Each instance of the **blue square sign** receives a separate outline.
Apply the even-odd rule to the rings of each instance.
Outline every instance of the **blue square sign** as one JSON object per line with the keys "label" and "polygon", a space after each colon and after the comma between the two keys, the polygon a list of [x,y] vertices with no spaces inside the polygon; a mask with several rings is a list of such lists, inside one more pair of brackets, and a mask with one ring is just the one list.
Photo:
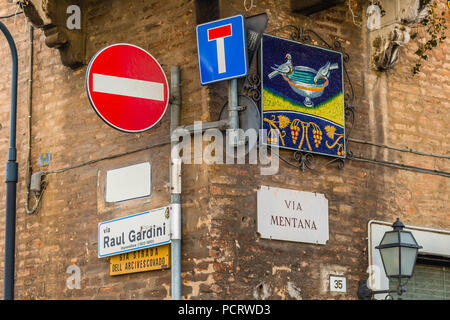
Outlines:
{"label": "blue square sign", "polygon": [[203,85],[216,82],[246,76],[248,72],[247,51],[245,25],[245,19],[243,14],[202,24],[197,26],[197,41],[201,83]]}

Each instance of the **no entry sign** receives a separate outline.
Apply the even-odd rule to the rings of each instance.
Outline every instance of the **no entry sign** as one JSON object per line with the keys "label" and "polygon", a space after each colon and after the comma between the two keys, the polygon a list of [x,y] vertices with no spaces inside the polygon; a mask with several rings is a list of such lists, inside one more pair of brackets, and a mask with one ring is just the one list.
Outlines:
{"label": "no entry sign", "polygon": [[133,133],[142,132],[149,129],[159,122],[164,115],[167,108],[169,95],[167,79],[163,70],[155,58],[142,48],[129,44],[120,43],[108,46],[99,51],[92,59],[87,69],[86,76],[86,88],[91,105],[100,118],[112,127],[120,131]]}

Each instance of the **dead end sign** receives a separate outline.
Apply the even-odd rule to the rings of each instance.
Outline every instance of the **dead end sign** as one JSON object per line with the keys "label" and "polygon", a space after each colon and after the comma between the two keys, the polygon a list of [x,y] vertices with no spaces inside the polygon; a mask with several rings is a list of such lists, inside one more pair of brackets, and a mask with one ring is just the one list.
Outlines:
{"label": "dead end sign", "polygon": [[137,46],[124,43],[109,45],[96,53],[90,62],[86,74],[86,88],[91,105],[100,118],[110,126],[123,132],[136,133],[148,130],[161,120],[167,110],[169,92],[167,79],[163,70],[157,60],[148,52]]}

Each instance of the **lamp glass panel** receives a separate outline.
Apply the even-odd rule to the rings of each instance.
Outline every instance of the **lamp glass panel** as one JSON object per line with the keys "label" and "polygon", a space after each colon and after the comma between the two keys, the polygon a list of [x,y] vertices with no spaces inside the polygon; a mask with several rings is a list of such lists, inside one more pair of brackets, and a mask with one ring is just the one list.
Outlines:
{"label": "lamp glass panel", "polygon": [[413,233],[407,232],[400,232],[400,242],[403,243],[412,244],[416,245],[417,243],[414,238],[412,234]]}
{"label": "lamp glass panel", "polygon": [[417,249],[415,248],[401,247],[401,275],[411,277],[413,273],[415,262],[416,261]]}
{"label": "lamp glass panel", "polygon": [[380,244],[381,245],[391,244],[394,243],[398,243],[398,232],[394,231],[390,231],[392,232],[386,232]]}
{"label": "lamp glass panel", "polygon": [[395,276],[399,274],[399,248],[397,247],[393,247],[389,248],[386,248],[380,249],[380,253],[382,257],[383,262],[385,269],[386,274],[388,277],[393,276]]}

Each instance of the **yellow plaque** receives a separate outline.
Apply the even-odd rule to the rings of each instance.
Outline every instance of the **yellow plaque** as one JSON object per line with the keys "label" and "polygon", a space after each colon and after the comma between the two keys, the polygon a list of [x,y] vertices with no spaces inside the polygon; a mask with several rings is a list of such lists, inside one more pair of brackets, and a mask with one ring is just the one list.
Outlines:
{"label": "yellow plaque", "polygon": [[167,245],[158,246],[125,253],[113,256],[110,257],[110,276],[141,272],[155,270],[166,269],[170,267],[170,244],[165,244]]}

